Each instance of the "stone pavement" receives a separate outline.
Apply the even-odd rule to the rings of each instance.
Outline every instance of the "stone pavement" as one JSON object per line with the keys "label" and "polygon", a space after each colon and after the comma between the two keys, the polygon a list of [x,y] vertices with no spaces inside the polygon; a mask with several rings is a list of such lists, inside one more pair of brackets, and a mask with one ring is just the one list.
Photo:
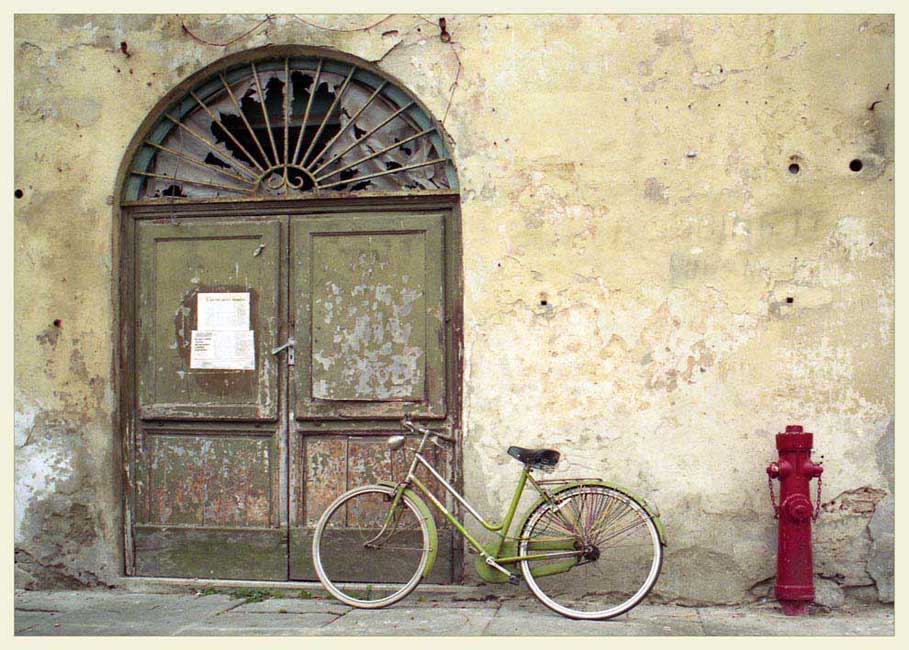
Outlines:
{"label": "stone pavement", "polygon": [[446,595],[418,591],[397,605],[381,610],[355,610],[332,600],[302,592],[304,597],[269,597],[267,592],[251,590],[216,593],[210,589],[196,593],[133,593],[125,590],[43,592],[17,591],[15,597],[15,634],[21,636],[51,635],[134,636],[289,636],[428,636],[721,636],[836,635],[889,636],[894,634],[894,611],[892,606],[851,605],[834,611],[815,610],[810,617],[785,618],[774,603],[729,607],[690,607],[644,604],[621,617],[607,621],[576,621],[561,617],[529,597],[478,595],[470,591]]}

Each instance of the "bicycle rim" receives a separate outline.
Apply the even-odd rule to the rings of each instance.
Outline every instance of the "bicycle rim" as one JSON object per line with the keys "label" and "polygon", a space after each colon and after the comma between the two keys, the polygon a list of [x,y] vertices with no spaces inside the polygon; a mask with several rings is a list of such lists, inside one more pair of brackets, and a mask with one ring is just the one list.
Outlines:
{"label": "bicycle rim", "polygon": [[313,541],[313,561],[320,581],[333,596],[349,605],[364,608],[380,608],[394,603],[408,595],[419,583],[429,555],[429,531],[422,514],[409,498],[403,497],[396,508],[394,523],[381,533],[394,496],[394,488],[383,486],[365,486],[344,494],[329,506],[318,522]]}
{"label": "bicycle rim", "polygon": [[556,505],[542,504],[530,517],[522,532],[520,548],[521,554],[534,553],[534,548],[572,545],[585,553],[569,570],[545,576],[546,571],[566,567],[566,559],[559,559],[521,562],[522,573],[535,596],[548,607],[565,616],[580,619],[607,619],[626,612],[641,602],[656,582],[662,565],[662,547],[656,527],[646,510],[632,498],[616,490],[603,486],[580,486],[555,495]]}

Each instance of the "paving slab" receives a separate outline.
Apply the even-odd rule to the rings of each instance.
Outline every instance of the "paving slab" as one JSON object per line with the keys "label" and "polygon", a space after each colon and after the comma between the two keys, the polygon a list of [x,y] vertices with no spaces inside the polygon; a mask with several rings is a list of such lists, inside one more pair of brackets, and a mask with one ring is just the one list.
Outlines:
{"label": "paving slab", "polygon": [[[87,608],[116,608],[137,606],[147,608],[174,602],[175,594],[146,594],[132,593],[120,590],[83,590],[81,591],[18,591],[15,596],[15,606],[17,610],[30,610],[64,612],[83,610]],[[186,593],[178,596],[188,597]]]}
{"label": "paving slab", "polygon": [[34,627],[22,632],[16,632],[20,636],[62,636],[66,637],[85,636],[132,636],[152,637],[169,636],[173,633],[162,625],[145,626],[141,625],[122,624],[115,622],[108,625],[86,625],[74,623],[64,625],[42,626]]}
{"label": "paving slab", "polygon": [[347,613],[352,608],[336,600],[321,599],[274,598],[257,602],[245,603],[231,609],[229,614],[300,614],[325,613],[339,616]]}
{"label": "paving slab", "polygon": [[214,615],[202,621],[183,627],[176,634],[180,636],[263,636],[316,635],[320,629],[344,615],[336,613],[315,611],[290,613],[248,612],[238,613],[234,610]]}
{"label": "paving slab", "polygon": [[70,596],[79,592],[69,592],[69,596],[64,596],[65,592],[50,592],[50,596],[42,598],[28,598],[21,608],[16,598],[16,627],[19,628],[20,615],[31,614],[32,625],[22,631],[23,635],[126,635],[130,636],[149,635],[157,636],[174,634],[177,630],[214,614],[224,611],[241,603],[225,595],[213,595],[200,597],[191,595],[156,595],[101,592],[82,592],[86,597],[81,601]]}
{"label": "paving slab", "polygon": [[341,636],[476,636],[484,633],[496,613],[496,608],[479,608],[443,606],[437,607],[413,607],[397,605],[378,610],[355,609],[318,631],[320,635]]}
{"label": "paving slab", "polygon": [[705,607],[698,610],[704,626],[704,634],[714,636],[722,635],[737,636],[892,636],[894,632],[894,617],[892,608],[882,607],[849,607],[827,612],[818,609],[806,616],[793,617],[785,616],[776,604],[763,606],[723,607]]}
{"label": "paving slab", "polygon": [[467,597],[429,598],[422,596],[417,596],[411,595],[392,607],[430,608],[483,609],[496,609],[504,599],[495,597]]}
{"label": "paving slab", "polygon": [[702,636],[703,629],[696,609],[671,606],[640,606],[628,613],[615,618],[602,621],[589,621],[569,619],[553,611],[536,601],[505,601],[484,634],[498,636]]}
{"label": "paving slab", "polygon": [[27,635],[31,634],[30,630],[40,627],[52,627],[59,615],[57,612],[51,612],[24,610],[16,610],[14,620],[14,626],[15,634],[20,635]]}

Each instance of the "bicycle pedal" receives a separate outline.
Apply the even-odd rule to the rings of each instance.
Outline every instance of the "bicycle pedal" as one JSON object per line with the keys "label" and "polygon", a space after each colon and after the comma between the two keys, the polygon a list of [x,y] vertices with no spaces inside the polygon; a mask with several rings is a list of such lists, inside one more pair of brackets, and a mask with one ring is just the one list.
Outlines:
{"label": "bicycle pedal", "polygon": [[519,585],[520,583],[520,578],[518,575],[514,574],[510,574],[508,578],[508,581],[510,585]]}

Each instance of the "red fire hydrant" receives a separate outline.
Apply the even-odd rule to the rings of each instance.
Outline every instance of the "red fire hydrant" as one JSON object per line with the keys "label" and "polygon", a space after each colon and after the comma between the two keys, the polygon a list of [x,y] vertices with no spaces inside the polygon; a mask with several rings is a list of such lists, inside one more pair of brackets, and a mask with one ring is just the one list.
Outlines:
{"label": "red fire hydrant", "polygon": [[[788,425],[785,433],[776,434],[776,444],[780,459],[766,467],[771,500],[776,516],[779,520],[777,572],[775,594],[782,607],[784,614],[791,616],[807,614],[809,605],[814,599],[813,567],[811,533],[811,522],[817,519],[820,507],[822,465],[810,461],[814,434],[803,432],[803,426]],[[810,482],[813,477],[818,479],[816,502],[813,507],[810,498]],[[780,482],[780,505],[775,504],[772,481],[777,477]]]}

